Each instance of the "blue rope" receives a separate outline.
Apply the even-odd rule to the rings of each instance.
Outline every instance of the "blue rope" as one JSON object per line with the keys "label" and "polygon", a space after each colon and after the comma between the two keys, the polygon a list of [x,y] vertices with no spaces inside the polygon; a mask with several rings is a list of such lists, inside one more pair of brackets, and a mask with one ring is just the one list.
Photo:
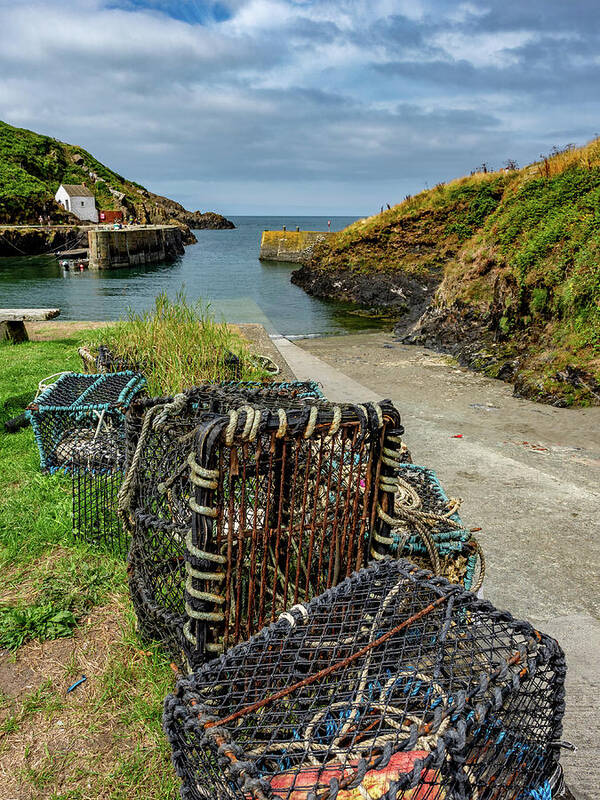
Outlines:
{"label": "blue rope", "polygon": [[542,785],[529,791],[523,800],[552,800],[552,793],[551,786],[549,780],[546,780]]}

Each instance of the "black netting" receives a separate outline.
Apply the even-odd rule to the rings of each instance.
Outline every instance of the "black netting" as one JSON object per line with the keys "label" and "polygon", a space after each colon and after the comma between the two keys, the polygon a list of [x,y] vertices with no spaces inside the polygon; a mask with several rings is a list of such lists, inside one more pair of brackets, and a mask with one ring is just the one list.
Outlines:
{"label": "black netting", "polygon": [[280,800],[526,800],[548,796],[550,781],[557,766],[564,702],[565,660],[557,642],[459,588],[404,561],[387,560],[358,573],[304,605],[283,614],[277,622],[179,682],[174,693],[166,699],[164,725],[173,748],[174,765],[183,782],[182,795],[189,800],[243,800],[273,798]]}
{"label": "black netting", "polygon": [[[73,505],[73,527],[75,537],[109,551],[119,557],[125,558],[129,548],[129,537],[118,514],[117,496],[125,474],[126,457],[124,416],[115,418],[119,425],[112,424],[109,429],[103,425],[97,436],[94,428],[73,430],[68,440],[71,444],[66,465],[72,471]],[[266,384],[255,382],[229,382],[222,384],[208,384],[195,390],[197,407],[210,408],[218,394],[223,404],[228,394],[237,398],[231,405],[239,405],[255,397],[292,398],[304,399],[322,396],[318,385],[311,381]],[[134,447],[141,428],[142,415],[146,408],[156,404],[156,400],[143,400],[137,399],[136,412],[131,415],[129,426],[130,447]],[[98,376],[76,376],[87,380],[79,382],[82,388],[88,389],[92,379]]]}
{"label": "black netting", "polygon": [[215,391],[209,394],[197,390],[168,405],[150,401],[135,403],[128,416],[128,435],[136,443],[129,455],[133,480],[122,492],[132,532],[130,559],[131,589],[141,631],[163,642],[175,657],[183,649],[190,664],[196,663],[253,634],[285,608],[309,598],[334,585],[366,562],[375,525],[383,531],[386,525],[377,518],[378,477],[382,469],[382,448],[387,432],[401,433],[398,413],[391,404],[337,407],[322,401],[302,401],[262,391],[251,399]]}
{"label": "black netting", "polygon": [[113,353],[106,345],[99,344],[97,355],[94,357],[87,347],[80,347],[78,351],[82,359],[83,369],[85,373],[107,373],[118,372],[126,370],[132,370],[138,372],[144,372],[146,365],[143,363],[133,363]]}
{"label": "black netting", "polygon": [[124,413],[134,397],[144,389],[146,382],[141,375],[130,372],[123,372],[106,375],[88,375],[73,373],[64,374],[28,406],[27,414],[31,422],[40,455],[42,469],[52,472],[61,468],[68,468],[72,459],[77,458],[80,449],[86,450],[92,442],[101,437],[125,440]]}
{"label": "black netting", "polygon": [[129,538],[123,527],[118,511],[117,497],[125,474],[125,438],[115,438],[108,436],[102,436],[93,441],[77,448],[70,459],[70,469],[72,477],[73,511],[73,530],[75,538],[108,551],[120,558],[125,558],[129,547]]}

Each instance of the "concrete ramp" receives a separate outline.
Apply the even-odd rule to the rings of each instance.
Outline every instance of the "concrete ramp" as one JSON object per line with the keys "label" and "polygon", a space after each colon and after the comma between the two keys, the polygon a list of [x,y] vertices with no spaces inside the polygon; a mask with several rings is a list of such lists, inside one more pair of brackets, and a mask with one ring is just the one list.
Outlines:
{"label": "concrete ramp", "polygon": [[568,666],[564,739],[578,745],[578,753],[563,751],[561,759],[569,787],[577,800],[597,798],[600,785],[600,588],[600,408],[559,409],[512,397],[512,387],[461,368],[445,356],[394,342],[390,334],[381,333],[305,339],[295,344],[280,336],[272,340],[299,379],[319,380],[329,400],[359,402],[391,397],[399,409],[406,429],[405,439],[416,461],[436,470],[449,493],[463,498],[461,515],[466,524],[483,528],[477,535],[489,563],[483,592],[499,609],[508,609],[515,617],[527,619],[546,633],[556,637],[565,652]]}

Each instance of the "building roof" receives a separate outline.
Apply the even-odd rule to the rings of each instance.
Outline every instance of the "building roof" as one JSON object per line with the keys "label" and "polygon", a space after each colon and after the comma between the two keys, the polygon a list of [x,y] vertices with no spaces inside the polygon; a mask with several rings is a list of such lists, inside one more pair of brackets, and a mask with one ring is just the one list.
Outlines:
{"label": "building roof", "polygon": [[83,185],[62,184],[63,188],[70,197],[92,197],[94,196],[90,189]]}

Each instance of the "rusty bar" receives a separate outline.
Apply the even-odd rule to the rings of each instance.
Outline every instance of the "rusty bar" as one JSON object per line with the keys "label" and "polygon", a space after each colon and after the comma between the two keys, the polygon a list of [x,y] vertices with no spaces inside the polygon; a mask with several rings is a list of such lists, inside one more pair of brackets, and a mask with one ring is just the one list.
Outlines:
{"label": "rusty bar", "polygon": [[288,446],[285,440],[282,443],[281,468],[278,488],[279,494],[279,502],[277,518],[276,535],[275,549],[273,557],[273,582],[271,612],[271,623],[276,619],[276,604],[277,586],[279,566],[279,552],[283,514],[284,495],[287,464],[287,456]]}
{"label": "rusty bar", "polygon": [[308,551],[306,569],[306,579],[304,589],[304,595],[307,600],[309,596],[309,592],[311,571],[314,549],[314,543],[318,521],[318,505],[321,475],[324,439],[320,437],[319,442],[319,449],[312,507],[311,516],[310,534]]}
{"label": "rusty bar", "polygon": [[296,502],[296,492],[298,473],[298,465],[300,453],[300,449],[298,445],[298,438],[294,440],[295,449],[292,484],[290,488],[290,506],[288,523],[284,581],[283,602],[285,607],[287,604],[289,577],[290,560],[291,548],[290,543],[292,535]]}
{"label": "rusty bar", "polygon": [[236,588],[235,613],[233,640],[234,645],[239,641],[241,619],[242,593],[242,576],[243,556],[244,538],[245,508],[245,463],[243,463],[241,477],[240,470],[239,456],[237,447],[234,443],[231,448],[231,458],[230,491],[235,497],[235,487],[236,479],[240,484],[240,496],[237,523],[238,527],[237,534]]}
{"label": "rusty bar", "polygon": [[247,609],[248,629],[250,634],[254,632],[255,628],[252,619],[253,613],[255,582],[256,566],[257,533],[257,520],[259,503],[260,481],[260,463],[261,445],[259,436],[257,441],[254,454],[255,466],[254,474],[255,482],[251,543],[250,568]]}
{"label": "rusty bar", "polygon": [[[309,479],[311,466],[311,460],[312,450],[311,441],[300,442],[299,450],[305,447],[307,451],[304,472],[302,504],[298,534],[297,545],[297,557],[296,574],[294,592],[294,604],[298,603],[298,591],[301,573],[302,557],[302,549],[304,529],[308,494]],[[314,526],[314,519],[311,518],[310,527]],[[292,532],[290,529],[290,546],[292,543]]]}
{"label": "rusty bar", "polygon": [[375,640],[341,661],[331,665],[296,683],[237,711],[222,719],[205,723],[203,727],[205,730],[213,727],[226,725],[275,701],[283,698],[295,691],[311,684],[346,666],[361,657],[374,648],[382,644],[408,626],[430,613],[438,607],[449,600],[453,593],[449,593],[438,598],[427,606],[420,610],[392,629]]}
{"label": "rusty bar", "polygon": [[263,560],[262,564],[260,589],[259,596],[258,621],[259,628],[263,628],[265,623],[264,616],[265,593],[267,577],[267,565],[271,511],[271,494],[273,490],[273,458],[275,451],[276,439],[272,432],[270,439],[269,455],[267,475],[266,497],[263,527],[262,546],[262,556]]}

